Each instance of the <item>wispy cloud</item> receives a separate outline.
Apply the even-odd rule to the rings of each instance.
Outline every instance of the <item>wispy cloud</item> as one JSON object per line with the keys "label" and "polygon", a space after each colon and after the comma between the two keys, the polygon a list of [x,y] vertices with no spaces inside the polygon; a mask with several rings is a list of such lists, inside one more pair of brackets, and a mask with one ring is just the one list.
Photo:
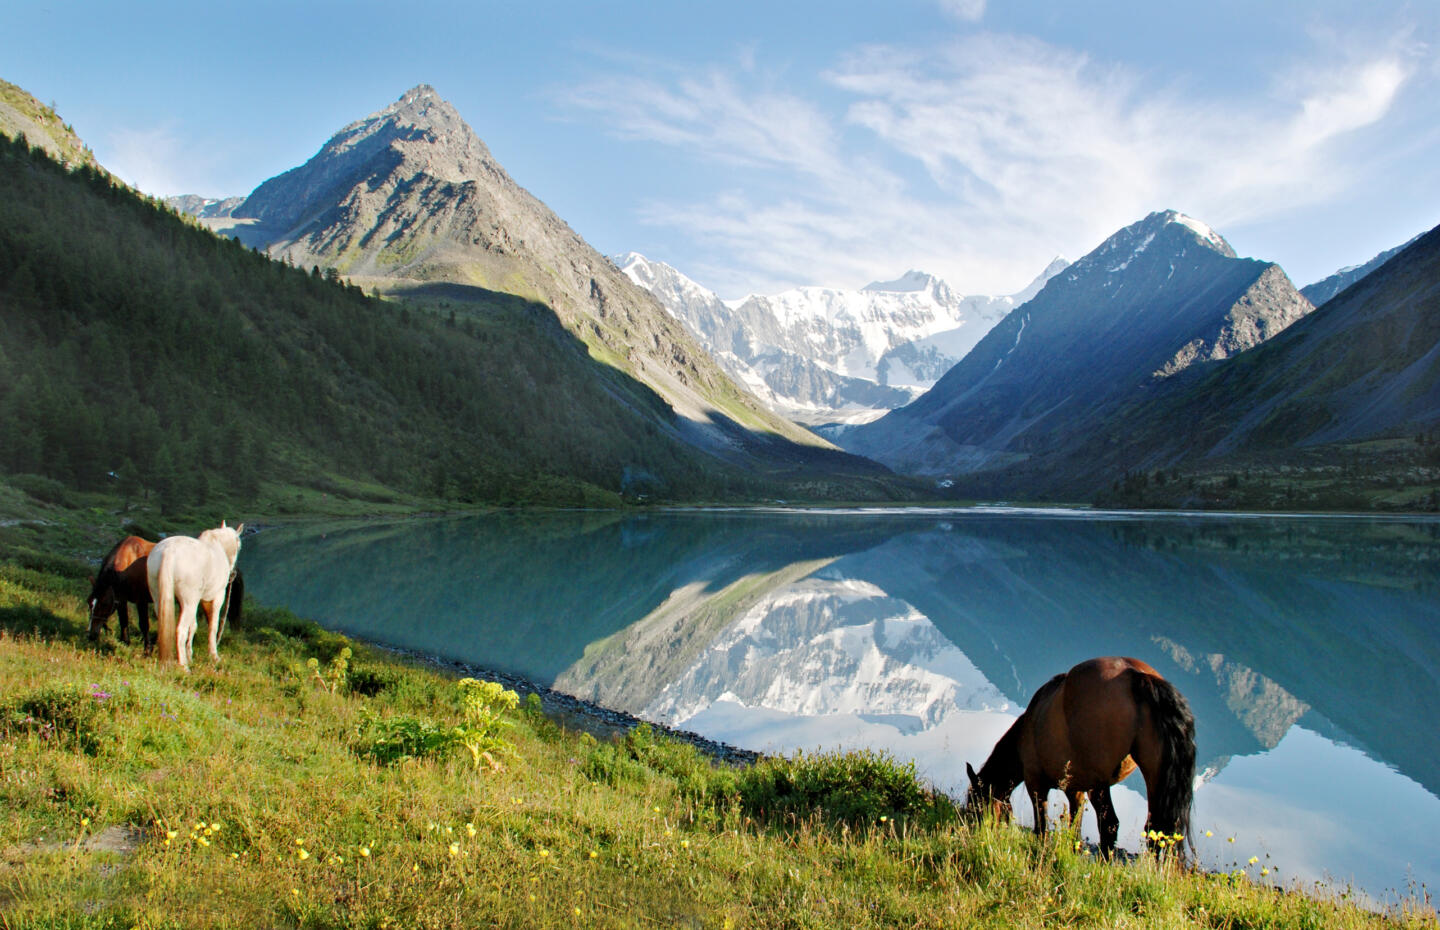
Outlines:
{"label": "wispy cloud", "polygon": [[204,188],[209,181],[207,170],[212,159],[187,150],[175,126],[170,124],[147,128],[124,129],[111,133],[104,141],[104,149],[97,153],[101,161],[117,176],[144,192],[163,196],[186,193],[213,194]]}
{"label": "wispy cloud", "polygon": [[689,158],[743,167],[750,182],[699,203],[650,202],[643,218],[703,243],[714,257],[711,268],[685,269],[720,289],[788,282],[857,283],[917,265],[943,274],[969,290],[1017,290],[1057,251],[1077,257],[1115,229],[1155,209],[1175,207],[1223,228],[1319,201],[1348,182],[1347,166],[1333,153],[1339,141],[1382,121],[1417,71],[1415,50],[1397,42],[1325,62],[1327,67],[1275,73],[1271,87],[1241,99],[1218,99],[1034,39],[981,32],[928,50],[871,47],[851,52],[820,78],[840,102],[757,81],[744,67],[665,75],[615,75],[571,93],[571,102],[605,117],[617,134],[683,150]]}
{"label": "wispy cloud", "polygon": [[974,22],[981,20],[984,16],[986,5],[986,0],[938,0],[941,10],[955,18],[963,21]]}

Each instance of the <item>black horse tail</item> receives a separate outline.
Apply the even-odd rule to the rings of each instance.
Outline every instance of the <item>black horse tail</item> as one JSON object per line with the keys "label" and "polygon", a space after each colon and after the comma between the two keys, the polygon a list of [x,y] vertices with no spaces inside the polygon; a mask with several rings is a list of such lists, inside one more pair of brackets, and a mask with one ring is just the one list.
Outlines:
{"label": "black horse tail", "polygon": [[1132,679],[1136,700],[1150,707],[1161,741],[1161,769],[1155,794],[1149,799],[1150,819],[1147,829],[1169,835],[1183,835],[1187,845],[1194,846],[1190,836],[1190,817],[1193,798],[1195,759],[1195,721],[1187,701],[1173,684],[1158,676],[1136,673]]}

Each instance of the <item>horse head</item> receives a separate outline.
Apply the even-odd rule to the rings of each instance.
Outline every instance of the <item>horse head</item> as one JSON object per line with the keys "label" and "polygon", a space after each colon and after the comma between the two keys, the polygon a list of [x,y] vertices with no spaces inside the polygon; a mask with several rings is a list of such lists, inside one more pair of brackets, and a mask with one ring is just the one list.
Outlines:
{"label": "horse head", "polygon": [[1010,796],[1019,782],[1006,785],[992,777],[986,778],[987,765],[978,774],[967,761],[966,768],[970,784],[962,810],[969,820],[978,821],[987,813],[998,821],[1008,822],[1012,814],[1012,807]]}
{"label": "horse head", "polygon": [[202,541],[218,545],[224,552],[230,566],[233,571],[241,545],[241,536],[244,526],[243,522],[232,529],[222,520],[221,526],[203,531],[198,538]]}
{"label": "horse head", "polygon": [[87,600],[89,615],[88,640],[97,641],[100,631],[107,627],[108,619],[116,611],[117,606],[113,588],[114,578],[114,571],[103,571],[97,579],[92,579],[92,590]]}

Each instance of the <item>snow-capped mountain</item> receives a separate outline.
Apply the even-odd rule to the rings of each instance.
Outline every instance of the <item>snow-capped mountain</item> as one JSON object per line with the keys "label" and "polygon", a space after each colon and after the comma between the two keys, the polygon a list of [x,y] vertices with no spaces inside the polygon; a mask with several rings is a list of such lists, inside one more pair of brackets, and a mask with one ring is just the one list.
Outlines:
{"label": "snow-capped mountain", "polygon": [[1009,312],[1036,293],[1068,264],[1058,257],[1029,287],[1014,295],[999,297],[961,295],[939,277],[912,270],[893,282],[875,282],[859,290],[805,287],[773,295],[752,295],[728,302],[667,265],[630,252],[613,260],[633,281],[651,291],[667,309],[687,325],[728,371],[777,412],[806,423],[863,422],[910,401],[937,380]]}
{"label": "snow-capped mountain", "polygon": [[917,402],[876,422],[843,433],[844,446],[906,472],[942,475],[984,471],[1014,474],[1017,466],[1034,470],[1037,481],[1062,482],[1072,478],[1052,461],[1097,435],[1114,436],[1122,431],[1106,418],[1149,395],[1163,383],[1199,363],[1228,358],[1275,335],[1313,309],[1277,264],[1239,258],[1224,238],[1202,222],[1174,211],[1164,210],[1122,229],[1051,281],[1032,300],[1013,311]]}

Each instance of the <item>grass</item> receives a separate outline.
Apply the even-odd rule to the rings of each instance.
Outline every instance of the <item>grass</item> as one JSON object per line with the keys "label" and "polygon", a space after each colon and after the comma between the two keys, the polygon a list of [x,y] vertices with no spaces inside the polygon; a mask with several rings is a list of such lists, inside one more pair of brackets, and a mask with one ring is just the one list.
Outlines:
{"label": "grass", "polygon": [[0,928],[227,927],[1046,927],[1436,927],[1433,912],[1414,905],[1381,916],[1340,901],[1279,892],[1241,877],[1192,874],[1149,858],[1114,864],[1097,862],[1063,830],[1041,843],[1013,826],[960,821],[951,802],[919,784],[909,766],[875,753],[768,760],[746,769],[719,768],[692,748],[642,728],[612,743],[561,728],[527,701],[504,713],[506,749],[481,764],[460,746],[416,747],[408,761],[382,765],[371,752],[375,719],[392,722],[389,731],[442,732],[467,720],[467,689],[440,671],[353,643],[281,610],[256,609],[222,644],[219,669],[200,661],[190,675],[163,667],[107,637],[93,647],[82,638],[83,567],[0,558],[0,810]]}

